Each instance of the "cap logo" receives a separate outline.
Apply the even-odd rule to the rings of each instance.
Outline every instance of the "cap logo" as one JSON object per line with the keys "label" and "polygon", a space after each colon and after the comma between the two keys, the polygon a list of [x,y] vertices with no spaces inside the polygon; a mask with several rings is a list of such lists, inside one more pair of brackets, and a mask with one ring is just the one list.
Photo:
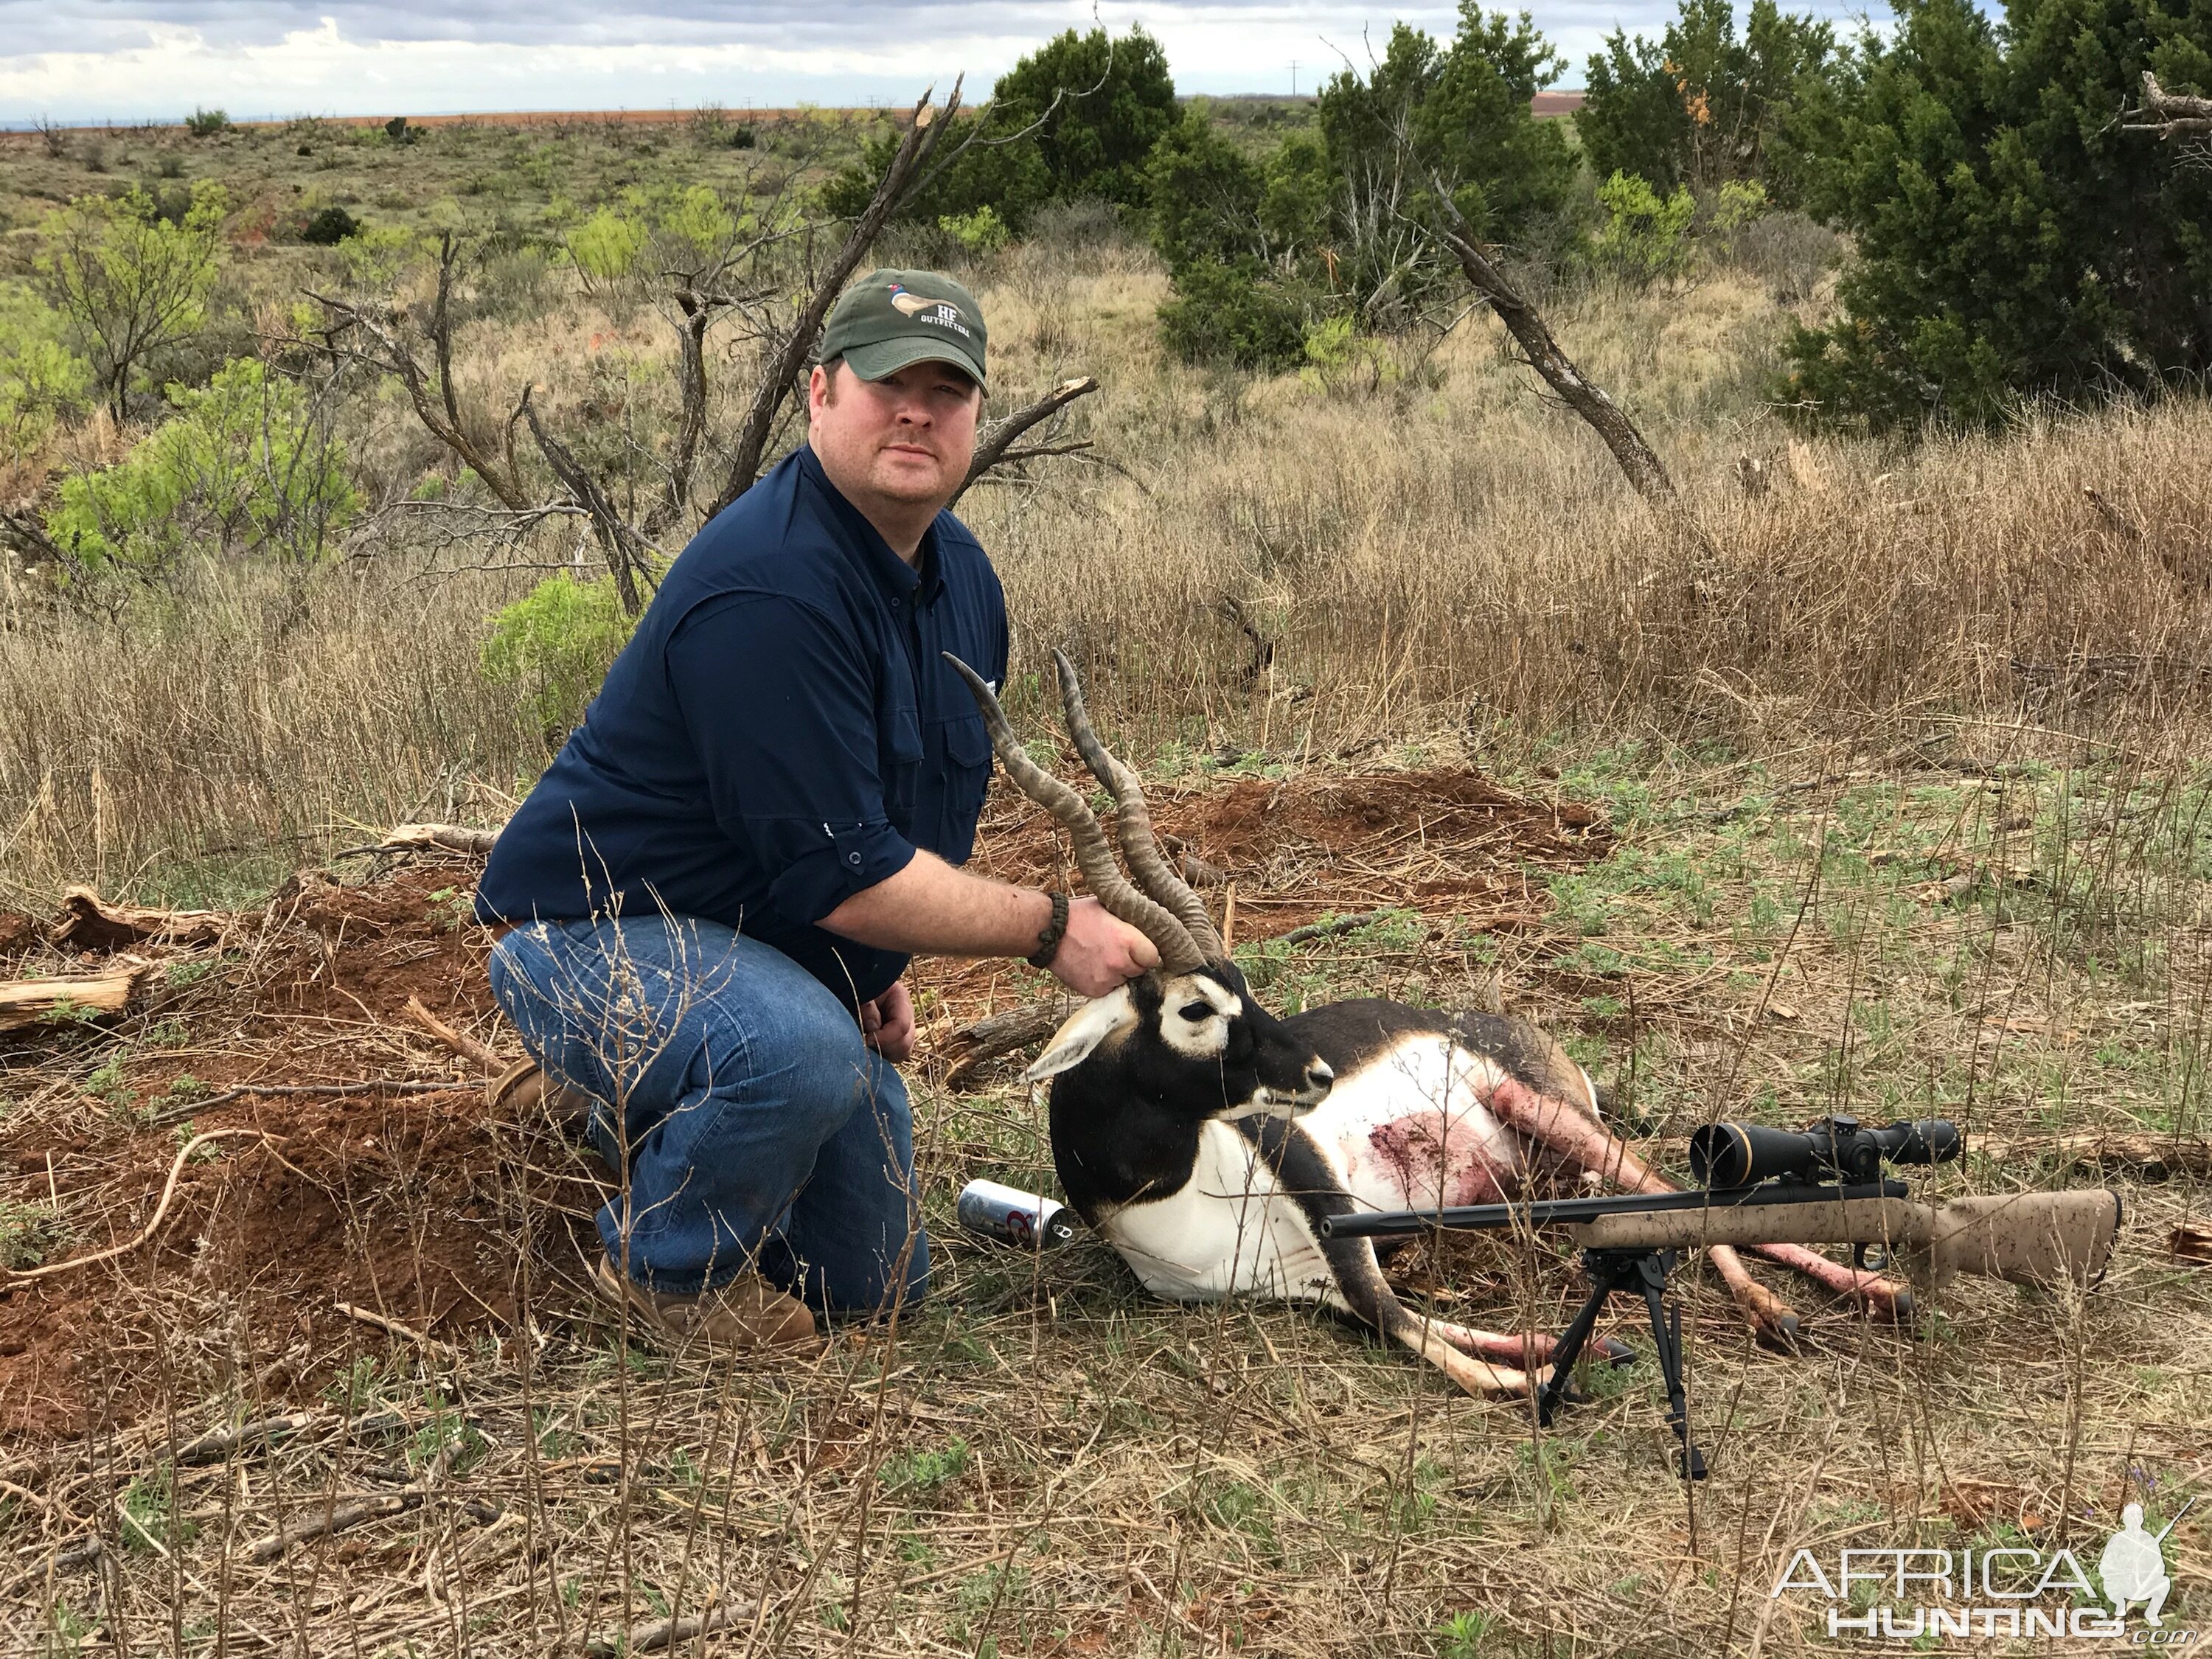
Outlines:
{"label": "cap logo", "polygon": [[891,304],[903,314],[911,317],[926,309],[940,302],[911,293],[902,289],[895,289],[891,295]]}

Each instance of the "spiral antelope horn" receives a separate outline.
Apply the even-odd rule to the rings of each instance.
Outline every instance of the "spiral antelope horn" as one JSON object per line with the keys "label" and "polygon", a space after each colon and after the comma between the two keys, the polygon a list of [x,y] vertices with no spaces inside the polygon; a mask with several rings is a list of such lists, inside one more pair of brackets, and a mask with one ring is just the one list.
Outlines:
{"label": "spiral antelope horn", "polygon": [[1077,671],[1063,650],[1053,651],[1070,734],[1090,770],[1116,799],[1115,831],[1132,878],[1146,895],[1176,915],[1209,959],[1226,957],[1226,949],[1204,902],[1168,863],[1152,828],[1147,803],[1136,775],[1102,744],[1091,724]]}
{"label": "spiral antelope horn", "polygon": [[1144,933],[1160,952],[1162,969],[1172,975],[1202,965],[1206,952],[1177,917],[1131,884],[1116,863],[1104,830],[1075,789],[1036,766],[1018,742],[992,689],[972,668],[948,652],[942,654],[966,684],[983,718],[993,746],[1007,774],[1023,792],[1069,831],[1077,862],[1092,894],[1109,912]]}

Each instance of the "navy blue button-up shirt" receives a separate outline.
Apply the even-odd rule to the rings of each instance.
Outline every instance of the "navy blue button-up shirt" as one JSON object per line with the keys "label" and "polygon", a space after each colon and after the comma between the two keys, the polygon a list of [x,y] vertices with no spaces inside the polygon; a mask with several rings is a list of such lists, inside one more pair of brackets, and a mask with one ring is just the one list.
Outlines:
{"label": "navy blue button-up shirt", "polygon": [[949,513],[939,514],[910,567],[831,484],[810,449],[800,448],[704,528],[676,561],[579,727],[498,838],[477,894],[477,915],[487,922],[671,913],[720,921],[785,951],[847,1001],[872,1000],[899,977],[907,958],[846,940],[816,925],[849,896],[898,872],[921,846],[957,865],[969,856],[993,757],[970,696],[939,653],[950,650],[996,684],[1005,679],[1008,641],[1002,588],[979,542]]}

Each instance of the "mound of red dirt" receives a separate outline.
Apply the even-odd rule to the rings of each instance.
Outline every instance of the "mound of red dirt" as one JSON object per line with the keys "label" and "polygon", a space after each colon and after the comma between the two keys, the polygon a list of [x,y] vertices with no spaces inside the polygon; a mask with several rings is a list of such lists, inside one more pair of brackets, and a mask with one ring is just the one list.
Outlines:
{"label": "mound of red dirt", "polygon": [[[456,1345],[574,1306],[605,1171],[539,1126],[504,1121],[486,1106],[479,1071],[407,1017],[409,1001],[504,1054],[520,1047],[497,1020],[484,975],[491,938],[469,918],[475,861],[412,854],[395,869],[342,883],[311,872],[287,885],[259,915],[228,917],[216,945],[133,945],[155,962],[141,1006],[112,1028],[41,1027],[0,1039],[0,1091],[17,1103],[0,1121],[0,1266],[64,1265],[134,1239],[152,1220],[173,1167],[176,1190],[154,1239],[110,1258],[35,1279],[0,1279],[0,1436],[64,1437],[148,1414],[168,1389],[187,1396],[229,1382],[256,1401],[307,1400],[393,1341]],[[1323,914],[1394,906],[1511,925],[1532,908],[1526,871],[1567,866],[1601,851],[1606,837],[1588,808],[1522,797],[1469,772],[1239,781],[1206,790],[1155,790],[1155,823],[1237,884],[1240,937],[1268,936]],[[1064,837],[1018,794],[994,793],[978,845],[976,866],[1012,880],[1060,882],[1067,868]],[[991,1006],[1036,994],[1036,976],[1006,964],[923,962],[916,978],[938,994],[937,1035]],[[98,957],[59,957],[27,921],[15,949],[20,966],[83,973]],[[179,1166],[185,1140],[211,1131],[233,1133]]]}

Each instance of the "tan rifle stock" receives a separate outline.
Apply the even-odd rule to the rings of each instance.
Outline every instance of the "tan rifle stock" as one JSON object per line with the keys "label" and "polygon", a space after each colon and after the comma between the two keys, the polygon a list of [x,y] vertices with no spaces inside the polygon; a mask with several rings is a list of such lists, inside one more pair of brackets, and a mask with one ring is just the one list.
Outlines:
{"label": "tan rifle stock", "polygon": [[1931,1279],[1939,1285],[1962,1273],[2027,1284],[2094,1283],[2104,1272],[2122,1216],[2118,1193],[2095,1189],[1971,1197],[1933,1206],[1893,1197],[1772,1205],[1753,1204],[1605,1216],[1571,1229],[1577,1243],[1585,1249],[1693,1248],[1713,1245],[1851,1243],[1874,1245],[1925,1257]]}

